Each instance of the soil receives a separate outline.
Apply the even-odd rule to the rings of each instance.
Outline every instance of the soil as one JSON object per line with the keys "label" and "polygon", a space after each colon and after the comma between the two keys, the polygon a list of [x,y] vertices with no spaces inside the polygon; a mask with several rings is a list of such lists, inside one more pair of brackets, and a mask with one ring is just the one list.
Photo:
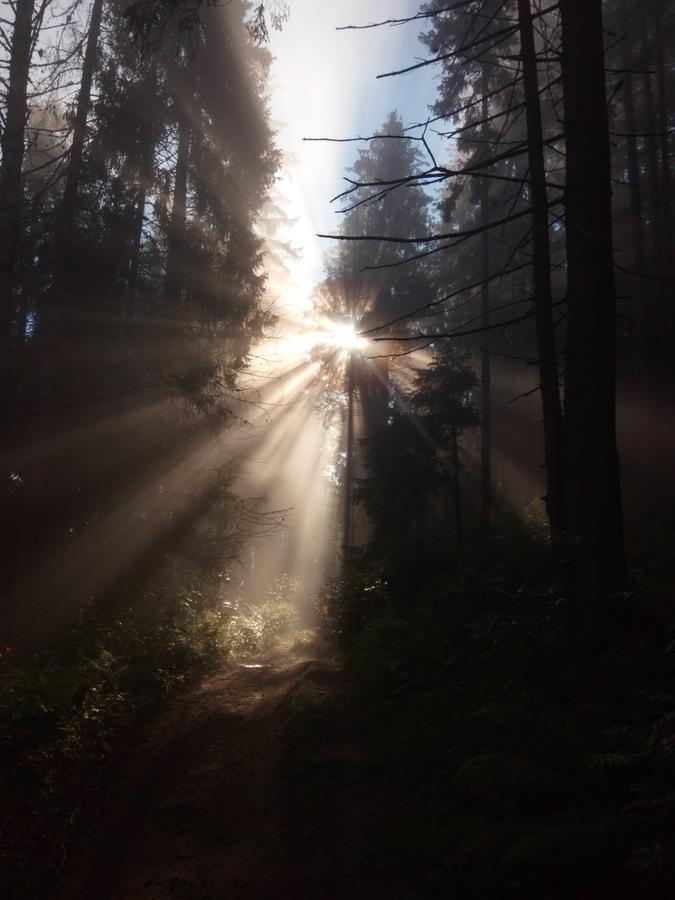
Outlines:
{"label": "soil", "polygon": [[61,882],[49,896],[63,900],[160,900],[165,898],[259,900],[357,900],[364,897],[412,900],[421,896],[405,879],[400,860],[390,841],[392,824],[403,819],[405,810],[376,753],[359,738],[352,686],[346,672],[333,660],[329,648],[319,642],[302,653],[274,653],[228,668],[204,681],[197,690],[172,700],[141,732],[108,784],[89,832],[69,852]]}

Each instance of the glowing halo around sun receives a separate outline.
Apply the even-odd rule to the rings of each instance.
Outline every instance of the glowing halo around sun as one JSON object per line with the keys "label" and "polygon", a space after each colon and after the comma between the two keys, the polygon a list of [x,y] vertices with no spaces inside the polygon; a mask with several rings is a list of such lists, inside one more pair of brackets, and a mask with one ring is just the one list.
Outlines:
{"label": "glowing halo around sun", "polygon": [[340,323],[328,322],[326,330],[326,338],[325,342],[329,345],[341,350],[352,352],[362,350],[365,346],[367,342],[364,338],[359,335],[352,323]]}
{"label": "glowing halo around sun", "polygon": [[282,327],[257,354],[258,358],[263,357],[270,361],[284,359],[287,366],[292,358],[312,360],[335,358],[343,360],[351,355],[366,354],[371,341],[359,334],[357,323],[347,317],[335,318],[325,314],[320,314],[311,322],[306,319],[299,321],[292,316],[284,318]]}

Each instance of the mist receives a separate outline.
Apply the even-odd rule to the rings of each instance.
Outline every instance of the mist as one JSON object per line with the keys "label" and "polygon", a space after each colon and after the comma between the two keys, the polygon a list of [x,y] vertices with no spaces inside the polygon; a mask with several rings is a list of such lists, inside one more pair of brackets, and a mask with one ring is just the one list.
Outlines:
{"label": "mist", "polygon": [[0,719],[0,791],[5,799],[2,894],[11,897],[326,897],[670,897],[675,887],[672,823],[675,432],[673,269],[673,7],[669,0],[593,0],[545,5],[529,0],[340,3],[152,0],[4,0],[0,17]]}

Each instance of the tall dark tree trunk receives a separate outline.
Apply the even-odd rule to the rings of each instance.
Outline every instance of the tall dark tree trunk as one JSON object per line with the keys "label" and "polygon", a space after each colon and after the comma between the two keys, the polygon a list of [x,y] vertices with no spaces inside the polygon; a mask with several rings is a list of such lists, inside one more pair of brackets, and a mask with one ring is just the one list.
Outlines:
{"label": "tall dark tree trunk", "polygon": [[183,116],[179,126],[177,153],[172,206],[168,232],[167,255],[164,289],[165,296],[175,299],[179,297],[183,286],[184,276],[184,259],[187,183],[190,137],[190,130],[188,122]]}
{"label": "tall dark tree trunk", "polygon": [[[125,313],[127,318],[134,316],[136,311],[136,304],[140,273],[141,251],[148,189],[148,185],[152,183],[155,158],[155,143],[146,137],[138,159],[138,188],[133,226],[132,240],[128,274],[128,289]],[[152,79],[156,79],[158,74],[157,67],[153,66],[146,82],[148,93],[150,95]]]}
{"label": "tall dark tree trunk", "polygon": [[667,266],[672,269],[673,263],[673,224],[671,186],[670,147],[670,136],[668,124],[668,98],[666,76],[666,65],[663,42],[663,30],[668,29],[664,12],[663,0],[657,0],[655,12],[655,33],[657,57],[658,111],[658,128],[660,135],[662,187],[662,199],[663,221],[661,230],[663,247],[663,256]]}
{"label": "tall dark tree trunk", "polygon": [[623,57],[622,61],[625,71],[623,75],[623,96],[626,137],[630,211],[633,246],[633,260],[635,269],[640,272],[646,271],[646,260],[642,200],[638,159],[637,130],[635,117],[632,70],[635,66],[630,42],[631,28],[628,10],[627,0],[621,0],[621,14],[622,28],[624,32]]}
{"label": "tall dark tree trunk", "polygon": [[13,302],[13,272],[18,241],[22,194],[22,171],[25,149],[25,130],[27,115],[27,101],[28,79],[32,49],[32,26],[35,1],[31,0],[20,0],[16,4],[16,13],[11,42],[4,128],[0,144],[2,159],[0,167],[0,279],[1,329],[0,340],[4,346],[8,340],[14,315]]}
{"label": "tall dark tree trunk", "polygon": [[[13,292],[14,267],[19,239],[22,202],[22,170],[25,152],[25,129],[27,117],[28,80],[32,49],[34,0],[24,0],[15,4],[16,11],[9,52],[9,69],[6,74],[5,117],[0,146],[2,157],[0,168],[0,370],[4,388],[7,380],[8,355],[11,345],[11,335],[16,316]],[[0,627],[7,629],[2,638],[3,642],[13,646],[16,635],[12,599],[15,583],[17,547],[17,502],[13,500],[9,488],[12,463],[7,454],[9,429],[6,421],[3,425],[2,460],[0,468]],[[12,394],[16,389],[16,380],[12,385]],[[21,344],[22,337],[17,336],[17,341]],[[25,316],[25,305],[21,310]]]}
{"label": "tall dark tree trunk", "polygon": [[[633,30],[627,0],[620,0],[619,14],[623,33],[623,100],[627,158],[627,174],[629,185],[629,214],[632,249],[632,266],[636,273],[645,273],[647,269],[645,242],[645,223],[643,217],[643,203],[640,176],[636,119],[635,114],[633,69],[636,61],[635,45],[631,40]],[[633,343],[631,360],[632,364],[630,388],[633,392],[634,402],[638,405],[644,402],[649,354],[646,349],[647,336],[650,328],[644,279],[642,275],[635,274],[630,277],[630,291],[632,298],[632,321]],[[649,443],[642,429],[637,429],[636,440],[641,458],[646,458]]]}
{"label": "tall dark tree trunk", "polygon": [[521,39],[528,145],[533,231],[535,307],[535,317],[543,414],[545,462],[547,484],[546,505],[552,534],[562,532],[565,525],[562,447],[562,415],[558,377],[557,352],[552,302],[547,190],[544,157],[543,130],[540,104],[535,46],[530,0],[518,0],[519,23]]}
{"label": "tall dark tree trunk", "polygon": [[643,89],[645,108],[644,130],[647,135],[645,142],[649,180],[649,210],[651,245],[651,258],[655,273],[661,273],[663,264],[662,251],[662,201],[661,193],[662,179],[660,173],[657,131],[658,127],[654,101],[650,63],[652,56],[645,15],[640,15],[641,53],[641,64],[644,68]]}
{"label": "tall dark tree trunk", "polygon": [[344,492],[343,529],[343,558],[345,562],[349,560],[352,538],[352,498],[354,471],[354,396],[355,389],[354,362],[351,353],[347,361],[347,403],[346,455],[345,462]]}
{"label": "tall dark tree trunk", "polygon": [[[673,215],[671,191],[672,170],[670,149],[672,136],[669,129],[668,84],[667,80],[672,64],[664,50],[664,32],[668,35],[668,23],[665,13],[663,0],[656,0],[653,10],[656,52],[657,112],[656,118],[660,153],[660,196],[662,217],[659,229],[661,245],[662,274],[672,276],[675,272],[673,237]],[[675,310],[673,304],[672,282],[664,279],[654,286],[658,301],[658,315],[654,318],[660,335],[658,377],[660,388],[656,413],[659,423],[659,456],[663,461],[662,449],[666,449],[665,459],[675,444],[675,426],[672,401],[675,391],[675,362],[671,344],[675,333]],[[668,483],[672,475],[671,467],[668,461],[665,466],[654,466],[657,493],[661,491],[661,485]]]}
{"label": "tall dark tree trunk", "polygon": [[455,527],[455,535],[457,547],[461,552],[463,545],[463,530],[462,507],[459,454],[459,445],[457,428],[452,427],[450,437],[450,451],[453,473],[452,494],[454,511]]}
{"label": "tall dark tree trunk", "polygon": [[135,316],[139,276],[142,237],[145,218],[146,191],[145,186],[141,185],[138,191],[134,221],[134,227],[129,267],[129,278],[127,298],[125,313],[126,317],[131,317]]}
{"label": "tall dark tree trunk", "polygon": [[[582,16],[577,0],[560,0],[567,179],[565,196],[568,281],[568,327],[566,357],[565,419],[564,423],[567,528],[574,545],[577,573],[583,585],[599,599],[626,587],[619,463],[616,441],[615,395],[616,369],[616,305],[612,234],[611,184],[609,132],[605,82],[602,9],[601,0],[586,0]],[[589,613],[598,617],[603,604]]]}
{"label": "tall dark tree trunk", "polygon": [[[54,290],[58,307],[63,303],[63,292],[67,290],[73,243],[73,232],[77,208],[77,202],[82,170],[82,165],[87,129],[87,119],[90,107],[93,79],[97,63],[98,49],[103,7],[103,0],[95,0],[92,7],[75,116],[73,124],[73,131],[63,195],[55,221]],[[57,316],[62,312],[57,308]]]}
{"label": "tall dark tree trunk", "polygon": [[[89,25],[63,195],[54,220],[54,247],[52,299],[40,328],[45,349],[40,360],[37,387],[33,400],[32,423],[25,466],[24,497],[18,527],[16,571],[22,576],[32,572],[38,561],[54,543],[75,533],[81,495],[77,487],[76,469],[71,459],[57,456],[57,463],[50,457],[48,436],[59,426],[58,401],[66,399],[71,388],[82,381],[68,344],[72,322],[66,320],[66,305],[72,256],[73,236],[92,88],[102,16],[103,0],[94,0]],[[23,593],[24,587],[17,581],[13,594],[13,604],[20,611],[31,610],[33,615],[41,615],[40,603],[48,604],[51,598],[48,591],[40,598]],[[50,511],[45,511],[46,499],[57,490],[59,496],[58,509],[52,498]],[[77,558],[68,561],[76,570]]]}
{"label": "tall dark tree trunk", "polygon": [[[491,457],[491,333],[489,329],[490,319],[490,285],[488,281],[490,270],[490,249],[488,225],[490,217],[489,202],[489,183],[487,178],[482,178],[480,190],[481,222],[483,229],[481,241],[481,277],[483,281],[481,292],[481,325],[483,329],[481,344],[481,524],[484,531],[489,531],[491,522],[492,491],[491,478],[492,463]],[[483,65],[481,81],[482,103],[482,118],[485,122],[488,117],[488,94],[489,86],[487,65]],[[486,122],[483,133],[487,134],[488,127]]]}

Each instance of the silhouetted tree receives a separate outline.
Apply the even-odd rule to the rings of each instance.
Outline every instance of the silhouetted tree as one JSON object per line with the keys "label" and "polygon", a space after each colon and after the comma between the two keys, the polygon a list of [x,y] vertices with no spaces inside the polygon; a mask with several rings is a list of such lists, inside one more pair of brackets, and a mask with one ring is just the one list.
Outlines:
{"label": "silhouetted tree", "polygon": [[19,234],[19,224],[22,206],[22,170],[25,148],[25,132],[28,115],[27,100],[30,64],[34,46],[33,19],[35,0],[15,4],[15,17],[10,34],[2,33],[10,47],[5,111],[0,146],[2,157],[0,164],[0,302],[2,306],[2,352],[7,353],[7,344],[14,314],[12,297],[14,264]]}
{"label": "silhouetted tree", "polygon": [[616,306],[613,253],[609,132],[605,79],[602,9],[600,0],[586,4],[583,18],[573,0],[560,0],[566,159],[566,187],[565,198],[568,286],[567,295],[568,324],[567,328],[565,390],[565,468],[568,530],[576,544],[575,555],[582,580],[601,595],[625,588],[626,580],[618,451],[616,444]]}

